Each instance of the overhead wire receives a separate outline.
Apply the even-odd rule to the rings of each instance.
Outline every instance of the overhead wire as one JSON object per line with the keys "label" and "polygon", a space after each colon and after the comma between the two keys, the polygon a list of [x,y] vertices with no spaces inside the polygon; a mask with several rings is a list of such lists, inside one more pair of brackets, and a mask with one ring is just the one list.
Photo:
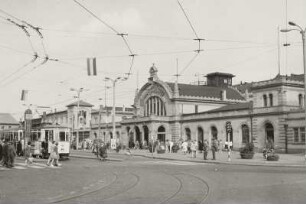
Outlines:
{"label": "overhead wire", "polygon": [[[128,35],[124,33],[121,33],[114,28],[114,27],[110,25],[100,18],[90,10],[82,4],[76,0],[72,0],[81,7],[91,15],[103,24],[110,29],[117,35],[121,37],[124,42],[124,43],[128,49],[131,57],[132,57],[132,61],[134,61],[134,57],[137,55],[134,53],[133,53],[131,48],[125,37],[126,36]],[[130,69],[128,73],[128,77],[131,73],[130,72],[131,68],[130,66]]]}

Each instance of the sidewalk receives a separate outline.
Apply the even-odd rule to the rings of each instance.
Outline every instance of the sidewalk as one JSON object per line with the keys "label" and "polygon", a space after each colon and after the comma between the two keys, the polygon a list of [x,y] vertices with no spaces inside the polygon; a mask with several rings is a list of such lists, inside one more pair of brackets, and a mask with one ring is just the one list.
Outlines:
{"label": "sidewalk", "polygon": [[[279,161],[268,161],[264,160],[262,153],[255,153],[254,158],[252,159],[241,159],[239,152],[235,151],[231,152],[231,161],[228,161],[228,153],[224,152],[216,153],[216,160],[211,160],[212,155],[210,151],[208,155],[208,160],[203,160],[203,154],[197,153],[197,158],[191,158],[191,154],[187,154],[185,155],[181,152],[175,153],[171,153],[157,154],[156,152],[152,154],[147,150],[131,150],[132,156],[140,156],[150,158],[165,160],[170,160],[185,161],[203,163],[221,164],[240,165],[265,166],[302,167],[306,167],[305,159],[304,154],[279,154],[280,158]],[[73,157],[85,158],[92,159],[96,159],[95,155],[89,150],[71,150],[70,156]],[[113,160],[111,155],[119,155],[117,154],[124,155],[126,150],[122,150],[118,153],[112,150],[108,151],[109,157]]]}

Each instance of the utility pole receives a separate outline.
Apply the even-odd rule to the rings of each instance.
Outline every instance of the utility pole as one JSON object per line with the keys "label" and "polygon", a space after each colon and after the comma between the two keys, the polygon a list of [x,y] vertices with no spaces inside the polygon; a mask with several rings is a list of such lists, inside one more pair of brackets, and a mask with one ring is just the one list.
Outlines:
{"label": "utility pole", "polygon": [[78,92],[77,93],[77,117],[76,132],[76,150],[78,150],[79,140],[79,112],[80,94],[83,90],[83,88],[76,89],[72,88],[69,90],[74,91]]}
{"label": "utility pole", "polygon": [[113,129],[112,133],[113,137],[113,143],[111,140],[111,147],[112,149],[116,149],[116,132],[115,115],[115,90],[116,82],[120,80],[120,79],[123,80],[127,80],[127,78],[123,78],[123,79],[120,77],[115,78],[117,79],[113,79],[106,77],[105,76],[105,80],[108,80],[112,82],[113,90],[113,102],[112,117],[112,121]]}
{"label": "utility pole", "polygon": [[[98,138],[101,138],[100,132],[101,126],[101,115],[102,105],[100,105],[99,108],[99,114],[98,118],[99,116],[98,125]],[[99,100],[102,100],[100,97]]]}

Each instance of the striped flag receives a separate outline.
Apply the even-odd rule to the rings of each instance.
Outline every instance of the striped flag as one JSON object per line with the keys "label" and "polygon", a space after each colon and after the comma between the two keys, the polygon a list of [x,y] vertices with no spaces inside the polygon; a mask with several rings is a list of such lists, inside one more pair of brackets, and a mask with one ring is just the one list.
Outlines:
{"label": "striped flag", "polygon": [[91,75],[95,76],[97,75],[96,62],[96,58],[87,58],[87,70],[88,76],[92,76]]}
{"label": "striped flag", "polygon": [[21,100],[24,101],[26,101],[27,100],[28,90],[22,90],[21,96]]}

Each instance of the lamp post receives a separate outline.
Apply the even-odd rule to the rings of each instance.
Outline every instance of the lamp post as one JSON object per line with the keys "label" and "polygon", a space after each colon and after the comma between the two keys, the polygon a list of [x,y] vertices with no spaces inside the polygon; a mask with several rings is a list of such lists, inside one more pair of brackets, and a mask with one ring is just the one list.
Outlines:
{"label": "lamp post", "polygon": [[[98,123],[98,136],[99,140],[101,137],[100,133],[101,125],[101,115],[102,105],[100,105],[99,108],[99,112],[98,116],[99,114],[98,118],[99,116]],[[100,101],[102,101],[102,98],[99,98]]]}
{"label": "lamp post", "polygon": [[[302,27],[291,21],[289,21],[289,25],[296,27],[297,28],[286,29],[282,29],[281,32],[289,32],[294,30],[298,31],[302,35],[303,53],[303,57],[304,75],[304,102],[305,120],[305,127],[306,125],[306,108],[305,104],[306,90],[306,50],[305,37],[306,27],[304,30]],[[306,160],[306,139],[305,141],[305,162]],[[306,131],[306,126],[305,129]]]}
{"label": "lamp post", "polygon": [[83,88],[76,89],[74,88],[69,89],[72,91],[76,91],[77,93],[77,117],[76,132],[76,150],[78,150],[79,140],[79,116],[78,118],[79,111],[80,95],[80,94],[83,90]]}
{"label": "lamp post", "polygon": [[[115,90],[116,82],[118,82],[120,80],[125,81],[123,80],[127,80],[127,78],[124,78],[118,77],[114,79],[108,78],[110,77],[105,77],[106,82],[107,81],[111,81],[112,82],[113,92],[113,103],[112,116],[112,120],[113,132],[112,130],[113,139],[117,140],[116,135],[115,118]],[[114,150],[116,148],[116,144],[113,143],[113,145],[111,145]]]}

